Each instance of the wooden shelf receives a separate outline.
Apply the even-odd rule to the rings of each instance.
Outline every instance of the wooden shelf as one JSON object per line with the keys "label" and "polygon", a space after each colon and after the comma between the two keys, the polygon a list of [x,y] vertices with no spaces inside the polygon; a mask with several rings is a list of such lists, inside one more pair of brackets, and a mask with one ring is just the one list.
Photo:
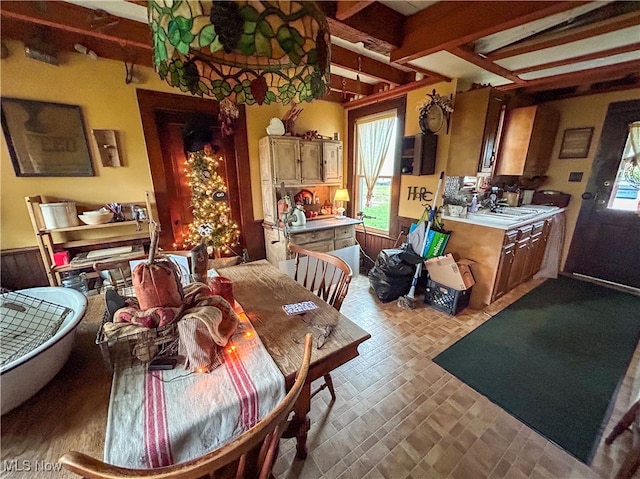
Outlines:
{"label": "wooden shelf", "polygon": [[86,231],[95,229],[110,228],[115,227],[136,225],[138,223],[132,220],[131,221],[117,222],[113,222],[101,224],[93,225],[83,225],[68,227],[52,229],[40,229],[40,233],[57,233],[79,231]]}
{"label": "wooden shelf", "polygon": [[[95,225],[84,225],[59,228],[47,228],[42,213],[40,205],[48,202],[44,196],[34,196],[25,198],[37,243],[50,286],[61,286],[61,273],[82,270],[92,270],[94,262],[108,259],[129,260],[144,257],[144,249],[107,258],[97,258],[72,264],[60,265],[55,265],[55,256],[57,252],[68,251],[71,256],[76,256],[78,253],[98,249],[103,249],[104,245],[129,244],[135,244],[143,246],[139,243],[149,239],[148,225],[153,219],[153,212],[151,208],[152,198],[147,192],[145,202],[132,204],[146,205],[148,220],[138,222],[134,220],[119,222],[113,222]],[[84,233],[96,231],[92,238],[76,239],[66,238],[65,233]],[[145,224],[142,231],[137,229]],[[122,231],[113,228],[122,228]]]}
{"label": "wooden shelf", "polygon": [[[149,235],[148,231],[141,231],[141,232],[125,235],[109,237],[104,237],[99,239],[100,244],[106,244],[119,242],[132,241],[142,239],[148,239]],[[87,240],[78,240],[65,242],[55,244],[63,249],[79,248],[89,246],[96,244],[96,239],[89,239]]]}

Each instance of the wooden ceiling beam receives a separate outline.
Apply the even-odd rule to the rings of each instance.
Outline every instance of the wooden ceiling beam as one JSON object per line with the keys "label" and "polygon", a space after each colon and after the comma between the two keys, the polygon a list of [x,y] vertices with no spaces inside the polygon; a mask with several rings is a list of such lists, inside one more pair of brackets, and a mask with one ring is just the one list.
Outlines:
{"label": "wooden ceiling beam", "polygon": [[374,3],[374,0],[366,0],[362,1],[348,0],[350,1],[342,0],[338,0],[337,4],[336,15],[336,20],[344,21],[353,16],[365,8]]}
{"label": "wooden ceiling beam", "polygon": [[481,56],[473,51],[473,49],[467,46],[461,46],[449,50],[450,53],[471,63],[483,69],[500,76],[506,78],[519,85],[525,84],[525,81],[521,79],[511,71],[496,64],[490,60]]}
{"label": "wooden ceiling beam", "polygon": [[625,28],[640,25],[640,12],[634,11],[596,23],[566,31],[546,35],[542,35],[536,38],[513,45],[502,48],[488,54],[487,57],[492,60],[496,60],[566,44],[587,38],[608,33],[614,31]]}
{"label": "wooden ceiling beam", "polygon": [[10,1],[2,1],[2,7],[0,11],[0,18],[11,19],[44,27],[96,38],[102,40],[111,41],[123,46],[147,50],[151,54],[152,48],[150,31],[148,26],[132,20],[113,16],[117,22],[107,27],[98,29],[91,28],[91,19],[95,17],[95,10],[60,1],[34,2]]}
{"label": "wooden ceiling beam", "polygon": [[573,8],[585,2],[560,1],[485,1],[481,2],[469,1],[443,1],[435,4],[405,19],[403,40],[401,47],[391,52],[391,61],[402,63],[443,50],[450,50],[488,35]]}
{"label": "wooden ceiling beam", "polygon": [[529,67],[513,70],[514,75],[518,75],[530,72],[543,70],[574,63],[598,59],[629,52],[636,51],[640,51],[640,42],[609,49],[573,57],[557,61],[534,65]]}
{"label": "wooden ceiling beam", "polygon": [[385,100],[399,97],[406,94],[411,91],[438,83],[440,82],[437,79],[427,78],[422,80],[418,81],[375,93],[369,96],[348,102],[347,102],[342,105],[346,110],[363,106],[379,102]]}
{"label": "wooden ceiling beam", "polygon": [[382,81],[397,85],[408,83],[414,80],[414,73],[401,70],[390,65],[352,51],[336,45],[332,45],[331,50],[331,63],[354,72],[367,75]]}
{"label": "wooden ceiling beam", "polygon": [[402,42],[402,34],[405,17],[401,14],[377,2],[373,2],[344,20],[336,19],[339,3],[355,3],[351,2],[320,1],[316,3],[326,16],[330,31],[332,35],[352,43],[362,42],[367,49],[382,54],[389,55],[392,50],[398,48]]}
{"label": "wooden ceiling beam", "polygon": [[548,77],[535,79],[527,81],[525,86],[513,84],[505,85],[496,88],[500,90],[505,91],[520,88],[526,93],[570,87],[593,83],[606,81],[621,77],[630,74],[636,74],[640,69],[640,60],[626,62],[602,67],[579,71]]}
{"label": "wooden ceiling beam", "polygon": [[334,74],[330,74],[330,89],[342,92],[343,91],[363,95],[371,95],[374,91],[374,85],[362,82]]}

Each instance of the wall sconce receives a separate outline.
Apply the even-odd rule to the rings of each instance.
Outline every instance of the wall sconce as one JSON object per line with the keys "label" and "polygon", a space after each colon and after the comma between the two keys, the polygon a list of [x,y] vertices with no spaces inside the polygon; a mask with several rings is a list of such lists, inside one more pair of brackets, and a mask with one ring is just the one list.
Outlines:
{"label": "wall sconce", "polygon": [[334,203],[340,203],[340,207],[337,208],[338,216],[335,218],[343,219],[347,217],[344,214],[345,210],[344,206],[344,202],[350,201],[349,194],[347,189],[337,189],[334,198]]}

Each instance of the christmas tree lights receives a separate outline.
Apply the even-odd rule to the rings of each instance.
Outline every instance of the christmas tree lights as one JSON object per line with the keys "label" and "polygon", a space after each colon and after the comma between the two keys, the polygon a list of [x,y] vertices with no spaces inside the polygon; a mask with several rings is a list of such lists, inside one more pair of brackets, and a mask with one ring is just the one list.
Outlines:
{"label": "christmas tree lights", "polygon": [[228,202],[227,186],[217,171],[219,164],[224,160],[220,157],[215,158],[210,148],[188,153],[188,157],[186,162],[185,175],[192,192],[191,204],[194,221],[189,225],[188,233],[184,239],[186,246],[192,247],[204,242],[207,246],[208,253],[217,256],[231,251],[231,247],[237,244],[239,233],[238,227],[230,218],[230,208]]}

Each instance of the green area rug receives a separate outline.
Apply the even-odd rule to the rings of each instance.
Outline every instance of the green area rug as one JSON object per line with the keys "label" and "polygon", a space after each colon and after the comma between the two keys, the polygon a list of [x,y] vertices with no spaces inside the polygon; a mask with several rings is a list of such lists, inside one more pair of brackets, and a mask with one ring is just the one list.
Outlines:
{"label": "green area rug", "polygon": [[566,277],[546,281],[437,356],[435,362],[517,418],[588,465],[595,452],[614,403],[615,395],[627,369],[640,336],[640,297]]}

